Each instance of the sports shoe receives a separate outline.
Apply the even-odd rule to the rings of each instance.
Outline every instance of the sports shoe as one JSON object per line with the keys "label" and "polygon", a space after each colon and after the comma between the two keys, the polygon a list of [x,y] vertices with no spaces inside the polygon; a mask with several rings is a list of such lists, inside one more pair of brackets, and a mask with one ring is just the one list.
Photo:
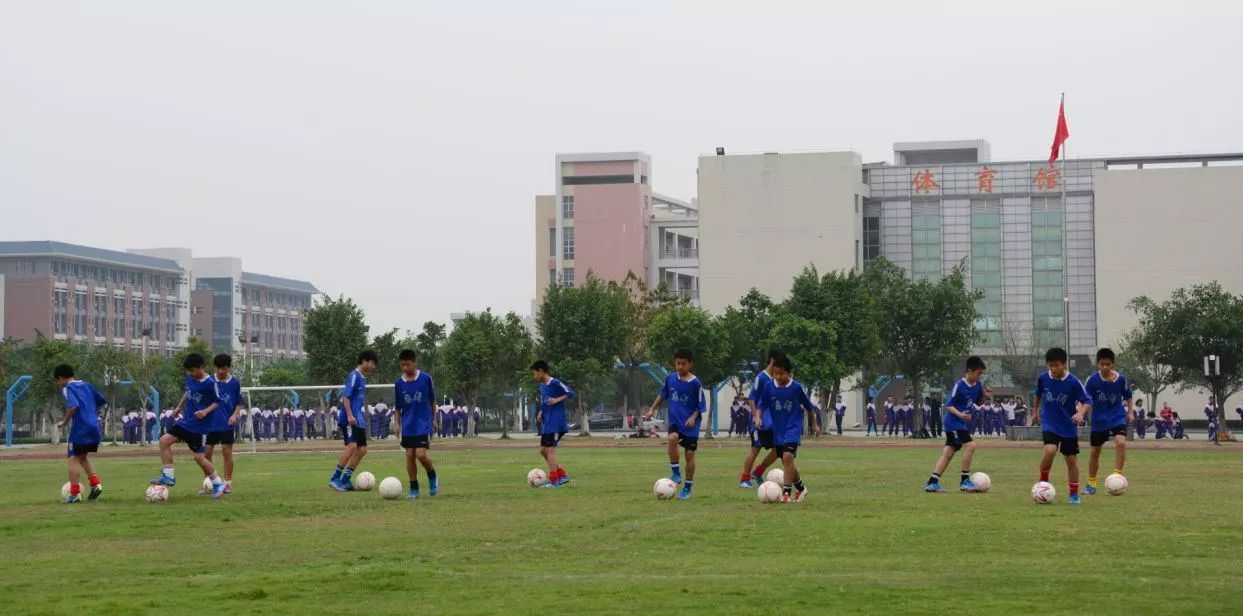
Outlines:
{"label": "sports shoe", "polygon": [[750,480],[746,480],[739,483],[739,488],[753,488],[755,487],[754,483]]}
{"label": "sports shoe", "polygon": [[941,487],[938,483],[935,482],[931,483],[927,483],[924,488],[925,492],[933,493],[941,491]]}
{"label": "sports shoe", "polygon": [[63,504],[69,504],[78,503],[82,502],[80,495],[73,495],[71,494],[62,501]]}
{"label": "sports shoe", "polygon": [[1073,505],[1077,505],[1081,502],[1079,493],[1074,493],[1069,495],[1069,499],[1068,500],[1069,504]]}
{"label": "sports shoe", "polygon": [[684,485],[682,489],[677,498],[682,500],[686,500],[691,498],[691,489],[689,485]]}
{"label": "sports shoe", "polygon": [[805,488],[796,492],[794,498],[794,502],[799,503],[803,503],[805,499],[806,495],[808,491],[807,488]]}
{"label": "sports shoe", "polygon": [[783,492],[780,503],[784,504],[788,504],[792,502],[792,497],[790,493]]}
{"label": "sports shoe", "polygon": [[682,484],[682,478],[680,472],[675,472],[670,478],[671,481],[676,484]]}
{"label": "sports shoe", "polygon": [[97,500],[101,496],[102,492],[102,485],[95,485],[97,486],[92,486],[88,497],[89,500]]}
{"label": "sports shoe", "polygon": [[232,492],[231,482],[225,482],[224,485],[224,489],[223,493],[226,494],[231,494]]}
{"label": "sports shoe", "polygon": [[752,480],[757,484],[762,484],[764,481],[763,475],[753,470],[751,474]]}
{"label": "sports shoe", "polygon": [[352,483],[338,481],[331,486],[339,492],[346,492],[354,490]]}
{"label": "sports shoe", "polygon": [[566,475],[562,475],[555,481],[555,486],[558,487],[564,486],[570,482],[570,478]]}
{"label": "sports shoe", "polygon": [[212,499],[219,499],[224,493],[225,484],[222,482],[218,484],[214,484],[212,494]]}
{"label": "sports shoe", "polygon": [[1097,493],[1096,488],[1089,484],[1084,488],[1083,493],[1087,495],[1092,495]]}
{"label": "sports shoe", "polygon": [[160,477],[150,480],[149,484],[157,485],[161,485],[169,487],[175,486],[176,482],[175,479],[162,474]]}
{"label": "sports shoe", "polygon": [[437,495],[439,487],[438,476],[429,480],[428,494],[431,496]]}
{"label": "sports shoe", "polygon": [[969,479],[964,481],[960,485],[960,491],[970,493],[974,493],[978,491],[976,487]]}
{"label": "sports shoe", "polygon": [[416,499],[419,497],[419,492],[416,490],[411,489],[408,493],[406,498],[409,500]]}
{"label": "sports shoe", "polygon": [[542,488],[555,488],[559,486],[561,484],[557,483],[554,483],[550,481],[545,483],[540,486]]}

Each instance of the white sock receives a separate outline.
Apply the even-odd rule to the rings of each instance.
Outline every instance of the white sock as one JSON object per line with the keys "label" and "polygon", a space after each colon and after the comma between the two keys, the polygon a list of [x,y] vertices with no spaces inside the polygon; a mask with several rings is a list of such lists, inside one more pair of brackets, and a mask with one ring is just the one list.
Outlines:
{"label": "white sock", "polygon": [[211,481],[214,486],[218,486],[222,484],[221,480],[216,473],[212,473],[210,476]]}
{"label": "white sock", "polygon": [[174,469],[173,465],[164,465],[163,468],[163,475],[171,479],[175,479]]}

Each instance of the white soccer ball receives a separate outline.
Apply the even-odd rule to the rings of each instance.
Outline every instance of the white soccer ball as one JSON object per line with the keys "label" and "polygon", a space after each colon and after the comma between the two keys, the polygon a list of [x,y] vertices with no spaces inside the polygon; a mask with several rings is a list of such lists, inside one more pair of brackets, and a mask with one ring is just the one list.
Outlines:
{"label": "white soccer ball", "polygon": [[784,485],[784,473],[782,469],[770,469],[765,476],[766,481],[775,483],[779,485]]}
{"label": "white soccer ball", "polygon": [[375,486],[376,481],[374,475],[369,472],[365,471],[360,473],[354,478],[353,483],[356,490],[361,491],[371,491]]}
{"label": "white soccer ball", "polygon": [[970,481],[976,486],[976,491],[981,493],[986,492],[991,488],[991,479],[988,474],[981,472],[976,472],[970,475]]}
{"label": "white soccer ball", "polygon": [[1034,502],[1038,504],[1047,504],[1052,502],[1056,496],[1056,491],[1054,487],[1051,483],[1044,481],[1039,481],[1032,487],[1031,494]]}
{"label": "white soccer ball", "polygon": [[[401,481],[395,477],[387,477],[379,483],[379,492],[382,497],[387,500],[393,500],[401,497],[403,485]],[[374,484],[374,477],[371,482]]]}
{"label": "white soccer ball", "polygon": [[[66,499],[70,496],[71,488],[71,482],[67,482],[62,485],[61,491],[61,496],[62,500]],[[80,491],[81,493],[81,484],[79,484]]]}
{"label": "white soccer ball", "polygon": [[763,503],[776,503],[780,501],[783,490],[781,485],[773,481],[764,481],[757,489],[757,495],[759,500]]}
{"label": "white soccer ball", "polygon": [[1122,474],[1114,473],[1106,477],[1104,484],[1106,490],[1110,495],[1117,496],[1125,494],[1128,488],[1128,481]]}
{"label": "white soccer ball", "polygon": [[211,477],[204,477],[202,485],[202,489],[206,492],[211,494],[214,490],[214,486],[210,478]]}
{"label": "white soccer ball", "polygon": [[162,485],[151,485],[146,489],[145,497],[148,502],[155,503],[160,503],[168,500],[170,493],[167,487]]}
{"label": "white soccer ball", "polygon": [[535,468],[530,471],[527,476],[527,483],[532,487],[540,487],[548,482],[548,475],[543,469]]}
{"label": "white soccer ball", "polygon": [[668,478],[662,478],[657,480],[653,488],[653,494],[659,499],[667,499],[671,498],[676,494],[678,485]]}

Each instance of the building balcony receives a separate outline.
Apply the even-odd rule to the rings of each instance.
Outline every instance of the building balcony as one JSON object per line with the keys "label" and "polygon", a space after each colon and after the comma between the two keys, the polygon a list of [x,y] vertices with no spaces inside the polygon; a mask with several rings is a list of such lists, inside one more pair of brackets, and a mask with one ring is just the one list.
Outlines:
{"label": "building balcony", "polygon": [[697,248],[688,248],[666,247],[661,254],[661,258],[665,259],[692,260],[697,260],[699,256]]}

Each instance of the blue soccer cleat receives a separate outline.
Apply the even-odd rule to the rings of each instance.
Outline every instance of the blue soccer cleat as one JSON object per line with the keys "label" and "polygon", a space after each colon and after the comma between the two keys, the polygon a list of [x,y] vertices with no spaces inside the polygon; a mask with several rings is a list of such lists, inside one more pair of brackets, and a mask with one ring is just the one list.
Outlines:
{"label": "blue soccer cleat", "polygon": [[555,487],[560,487],[565,485],[570,482],[570,478],[566,475],[561,475],[555,483]]}
{"label": "blue soccer cleat", "polygon": [[939,492],[942,490],[940,484],[935,482],[927,483],[924,488],[925,492],[932,493]]}
{"label": "blue soccer cleat", "polygon": [[691,499],[691,485],[684,485],[681,491],[676,498],[683,500]]}
{"label": "blue soccer cleat", "polygon": [[222,482],[213,485],[212,499],[218,499],[224,494],[225,484]]}
{"label": "blue soccer cleat", "polygon": [[960,485],[960,491],[969,493],[973,493],[977,492],[976,486],[969,479],[964,481]]}
{"label": "blue soccer cleat", "polygon": [[160,477],[150,480],[148,484],[157,485],[161,485],[169,487],[175,486],[176,482],[175,479],[162,474]]}
{"label": "blue soccer cleat", "polygon": [[682,484],[682,478],[680,472],[675,472],[670,478],[671,481],[676,484]]}
{"label": "blue soccer cleat", "polygon": [[755,486],[751,480],[741,481],[738,487],[741,488],[754,488]]}
{"label": "blue soccer cleat", "polygon": [[558,483],[554,483],[550,481],[545,483],[540,486],[542,488],[555,488],[559,486],[559,481]]}
{"label": "blue soccer cleat", "polygon": [[1084,488],[1083,493],[1088,495],[1092,495],[1097,493],[1096,488],[1089,484]]}
{"label": "blue soccer cleat", "polygon": [[1081,503],[1080,496],[1077,492],[1069,495],[1069,499],[1068,500],[1069,504],[1073,505],[1077,505]]}
{"label": "blue soccer cleat", "polygon": [[750,474],[755,484],[762,484],[764,481],[764,477],[758,472],[754,471]]}
{"label": "blue soccer cleat", "polygon": [[417,499],[419,496],[419,491],[411,489],[408,493],[406,498],[409,500]]}
{"label": "blue soccer cleat", "polygon": [[73,495],[71,494],[62,501],[62,504],[66,504],[81,503],[82,501],[80,495]]}
{"label": "blue soccer cleat", "polygon": [[350,482],[337,481],[333,486],[333,488],[340,492],[346,492],[354,490],[354,486]]}
{"label": "blue soccer cleat", "polygon": [[429,479],[428,495],[433,496],[438,495],[439,486],[438,477]]}

